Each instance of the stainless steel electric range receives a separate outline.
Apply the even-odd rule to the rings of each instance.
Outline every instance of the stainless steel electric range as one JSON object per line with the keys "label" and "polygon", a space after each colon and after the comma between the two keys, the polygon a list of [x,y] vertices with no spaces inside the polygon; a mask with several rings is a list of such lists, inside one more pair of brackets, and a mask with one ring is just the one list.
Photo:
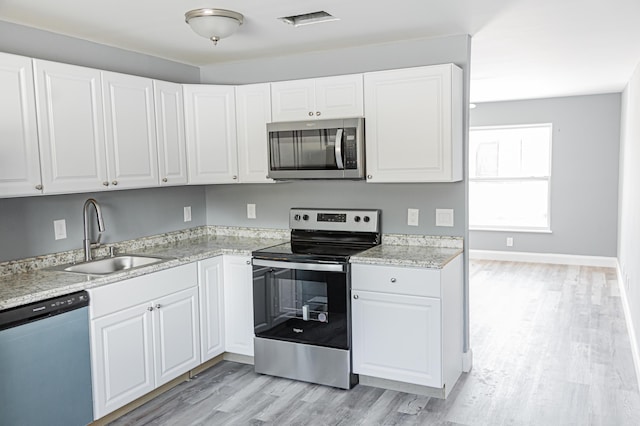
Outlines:
{"label": "stainless steel electric range", "polygon": [[380,210],[349,210],[292,208],[290,214],[291,241],[286,243],[253,252],[254,323],[255,327],[254,358],[255,372],[348,389],[357,384],[357,376],[352,373],[351,363],[350,256],[381,243]]}

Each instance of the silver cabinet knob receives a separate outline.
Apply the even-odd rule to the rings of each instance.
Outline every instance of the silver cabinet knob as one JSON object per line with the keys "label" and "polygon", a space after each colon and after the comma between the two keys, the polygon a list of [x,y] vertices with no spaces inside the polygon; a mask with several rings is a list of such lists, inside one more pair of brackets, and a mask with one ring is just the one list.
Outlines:
{"label": "silver cabinet knob", "polygon": [[109,182],[107,181],[105,181],[101,184],[103,184],[103,186],[109,186]]}
{"label": "silver cabinet knob", "polygon": [[35,186],[36,191],[37,190],[41,190],[43,189],[43,185],[39,184]]}
{"label": "silver cabinet knob", "polygon": [[161,307],[161,305],[160,304],[156,304],[155,307],[155,309],[160,309]]}
{"label": "silver cabinet knob", "polygon": [[368,176],[367,174],[367,179],[372,179],[373,177],[373,176],[369,174]]}
{"label": "silver cabinet knob", "polygon": [[391,278],[390,281],[391,283],[395,283],[397,281],[396,278]]}
{"label": "silver cabinet knob", "polygon": [[316,113],[316,116],[320,116],[321,114],[320,110],[319,112],[318,110]]}
{"label": "silver cabinet knob", "polygon": [[251,261],[249,260],[247,260],[246,263],[247,265],[251,265]]}
{"label": "silver cabinet knob", "polygon": [[118,186],[118,183],[115,179],[113,182],[112,180],[112,185],[116,186],[117,184]]}
{"label": "silver cabinet knob", "polygon": [[167,179],[166,177],[161,180],[166,183],[167,181],[168,183],[168,177]]}
{"label": "silver cabinet knob", "polygon": [[356,293],[353,297],[354,299],[358,299],[359,297]]}
{"label": "silver cabinet knob", "polygon": [[308,114],[309,116],[313,116],[314,115],[313,112],[310,111]]}
{"label": "silver cabinet knob", "polygon": [[150,306],[146,309],[150,312],[154,310],[155,309],[151,306]]}

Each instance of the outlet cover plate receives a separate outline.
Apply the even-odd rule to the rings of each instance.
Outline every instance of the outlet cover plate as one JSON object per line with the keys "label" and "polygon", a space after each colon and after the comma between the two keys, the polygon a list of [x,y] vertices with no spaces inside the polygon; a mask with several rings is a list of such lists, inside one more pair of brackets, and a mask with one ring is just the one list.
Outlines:
{"label": "outlet cover plate", "polygon": [[419,226],[419,209],[408,208],[407,224],[410,226]]}
{"label": "outlet cover plate", "polygon": [[436,209],[436,226],[445,227],[454,227],[454,209]]}
{"label": "outlet cover plate", "polygon": [[247,218],[250,219],[256,219],[256,204],[247,204]]}
{"label": "outlet cover plate", "polygon": [[55,240],[65,239],[67,238],[66,225],[66,221],[65,219],[61,219],[59,220],[54,220],[54,230]]}
{"label": "outlet cover plate", "polygon": [[185,206],[184,209],[184,222],[190,222],[192,219],[191,210],[191,206]]}

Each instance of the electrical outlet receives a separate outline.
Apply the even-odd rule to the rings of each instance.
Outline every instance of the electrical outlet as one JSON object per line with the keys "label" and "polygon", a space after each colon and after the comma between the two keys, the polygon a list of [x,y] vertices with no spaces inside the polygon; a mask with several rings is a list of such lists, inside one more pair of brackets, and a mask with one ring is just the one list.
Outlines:
{"label": "electrical outlet", "polygon": [[184,222],[190,222],[192,219],[191,210],[191,206],[185,206],[184,209]]}
{"label": "electrical outlet", "polygon": [[250,219],[256,219],[256,205],[254,204],[247,204],[247,218]]}
{"label": "electrical outlet", "polygon": [[454,227],[454,209],[436,209],[436,226],[443,227]]}
{"label": "electrical outlet", "polygon": [[507,237],[506,240],[506,246],[508,247],[512,247],[513,245],[513,237]]}
{"label": "electrical outlet", "polygon": [[419,209],[414,209],[410,208],[408,209],[407,224],[410,226],[418,226],[419,224]]}
{"label": "electrical outlet", "polygon": [[66,227],[66,223],[65,219],[61,219],[59,220],[54,220],[54,230],[55,240],[65,239],[67,238]]}

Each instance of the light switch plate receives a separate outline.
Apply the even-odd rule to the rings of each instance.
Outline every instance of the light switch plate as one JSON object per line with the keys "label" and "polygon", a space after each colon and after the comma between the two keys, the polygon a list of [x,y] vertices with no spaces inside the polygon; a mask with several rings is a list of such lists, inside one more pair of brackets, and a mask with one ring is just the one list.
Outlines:
{"label": "light switch plate", "polygon": [[410,208],[408,209],[407,224],[410,226],[419,226],[419,209],[414,209]]}
{"label": "light switch plate", "polygon": [[256,219],[256,205],[254,204],[247,204],[247,218],[250,219]]}
{"label": "light switch plate", "polygon": [[454,227],[454,209],[436,209],[436,226],[445,227]]}
{"label": "light switch plate", "polygon": [[65,239],[67,238],[66,227],[66,221],[65,219],[61,219],[59,220],[54,220],[54,230],[55,240]]}
{"label": "light switch plate", "polygon": [[192,220],[191,211],[191,206],[185,206],[184,209],[184,222],[189,222]]}
{"label": "light switch plate", "polygon": [[506,246],[508,247],[512,247],[513,245],[513,237],[507,237],[506,240]]}

